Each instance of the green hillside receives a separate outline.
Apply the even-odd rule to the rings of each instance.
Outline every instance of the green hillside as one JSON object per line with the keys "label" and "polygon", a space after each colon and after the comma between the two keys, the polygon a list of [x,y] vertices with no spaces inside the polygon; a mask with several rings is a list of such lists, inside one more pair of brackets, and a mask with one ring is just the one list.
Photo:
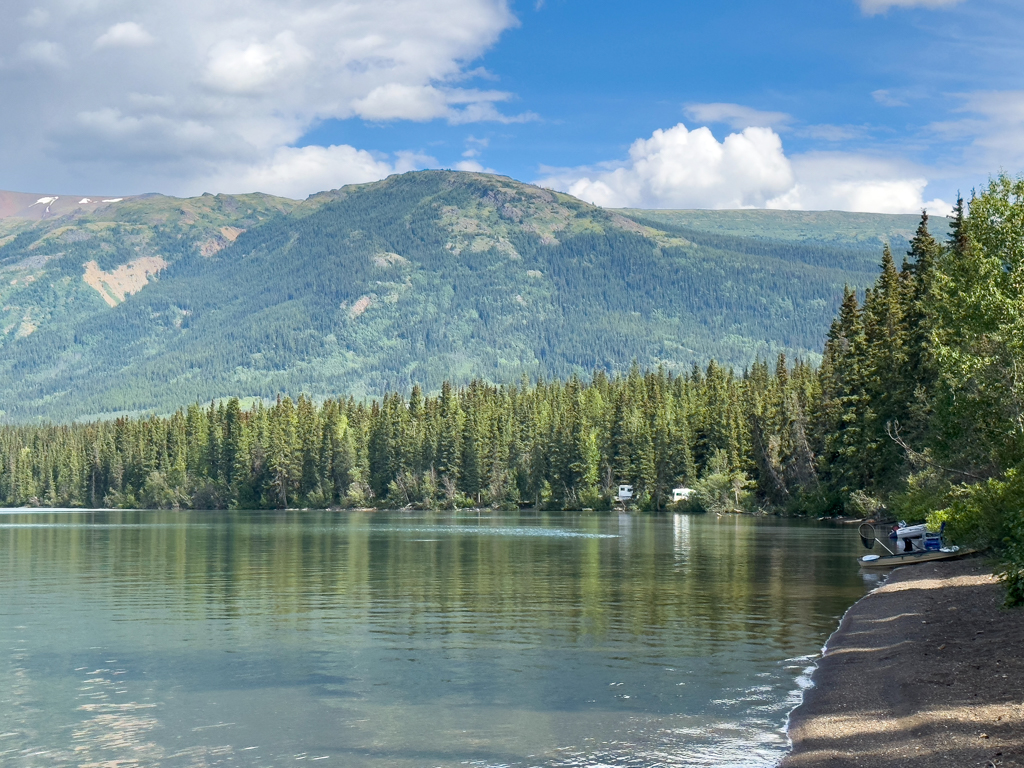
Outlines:
{"label": "green hillside", "polygon": [[[808,244],[830,245],[857,250],[868,250],[875,255],[884,242],[890,242],[894,248],[910,242],[919,221],[920,216],[899,214],[894,215],[832,211],[723,210],[660,210],[620,209],[621,213],[632,218],[640,218],[666,229],[683,229],[710,235],[730,236],[769,241],[790,241]],[[936,224],[943,223],[941,219],[935,218]]]}
{"label": "green hillside", "polygon": [[208,196],[183,200],[154,195],[38,221],[0,219],[0,408],[8,420],[85,417],[172,407],[229,395],[270,398],[279,393],[374,395],[418,383],[434,391],[443,379],[513,381],[526,374],[562,377],[599,368],[622,370],[632,362],[682,371],[713,358],[738,367],[782,351],[814,360],[846,283],[862,287],[873,282],[885,239],[901,250],[918,217],[835,213],[610,211],[503,177],[430,170],[315,195],[303,203],[264,195]]}

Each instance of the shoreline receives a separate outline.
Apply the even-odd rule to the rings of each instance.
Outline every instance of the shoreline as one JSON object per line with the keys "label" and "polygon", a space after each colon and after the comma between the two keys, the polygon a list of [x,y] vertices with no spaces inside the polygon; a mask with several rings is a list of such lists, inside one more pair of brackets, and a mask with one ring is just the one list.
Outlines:
{"label": "shoreline", "polygon": [[1024,609],[1002,609],[1003,589],[981,557],[896,568],[885,583],[850,607],[825,647],[800,705],[790,714],[787,730],[792,746],[778,768],[925,766],[1024,768]]}

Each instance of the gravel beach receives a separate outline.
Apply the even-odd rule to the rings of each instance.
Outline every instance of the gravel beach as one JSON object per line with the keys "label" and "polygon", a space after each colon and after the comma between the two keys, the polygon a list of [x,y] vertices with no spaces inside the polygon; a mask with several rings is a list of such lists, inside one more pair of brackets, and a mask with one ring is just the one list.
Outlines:
{"label": "gravel beach", "polygon": [[910,768],[940,766],[999,768],[1024,767],[1024,609],[1002,609],[1003,591],[982,559],[976,558],[904,567],[894,571],[886,583],[850,608],[828,643],[803,702],[792,714],[789,729],[794,748],[779,768],[900,766]]}

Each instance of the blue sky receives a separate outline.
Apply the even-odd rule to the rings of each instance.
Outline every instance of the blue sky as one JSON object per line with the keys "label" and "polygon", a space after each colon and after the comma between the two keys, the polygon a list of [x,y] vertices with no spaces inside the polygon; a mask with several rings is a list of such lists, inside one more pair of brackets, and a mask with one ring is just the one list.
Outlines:
{"label": "blue sky", "polygon": [[543,183],[603,204],[657,207],[758,207],[900,211],[941,207],[998,171],[1024,172],[1024,11],[1019,0],[794,0],[787,2],[660,2],[448,0],[252,0],[211,8],[198,0],[167,4],[119,0],[44,0],[20,4],[19,21],[0,30],[0,97],[16,116],[0,126],[0,187],[38,191],[129,193],[157,190],[181,194],[258,189],[293,196],[419,167],[479,168]]}

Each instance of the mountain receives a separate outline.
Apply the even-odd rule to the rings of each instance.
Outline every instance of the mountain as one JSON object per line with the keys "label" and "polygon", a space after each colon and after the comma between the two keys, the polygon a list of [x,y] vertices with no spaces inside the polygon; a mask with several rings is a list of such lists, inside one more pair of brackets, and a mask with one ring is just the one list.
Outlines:
{"label": "mountain", "polygon": [[428,170],[322,193],[300,202],[266,195],[206,195],[188,200],[152,195],[39,211],[43,204],[19,208],[32,214],[0,217],[0,409],[7,420],[87,418],[173,407],[230,395],[269,398],[280,392],[366,396],[420,384],[432,391],[446,378],[462,382],[478,376],[496,382],[626,368],[633,362],[680,371],[715,358],[736,367],[780,352],[811,359],[817,355],[846,283],[860,288],[874,281],[883,241],[903,252],[919,220],[916,216],[755,211],[612,211],[501,176]]}

